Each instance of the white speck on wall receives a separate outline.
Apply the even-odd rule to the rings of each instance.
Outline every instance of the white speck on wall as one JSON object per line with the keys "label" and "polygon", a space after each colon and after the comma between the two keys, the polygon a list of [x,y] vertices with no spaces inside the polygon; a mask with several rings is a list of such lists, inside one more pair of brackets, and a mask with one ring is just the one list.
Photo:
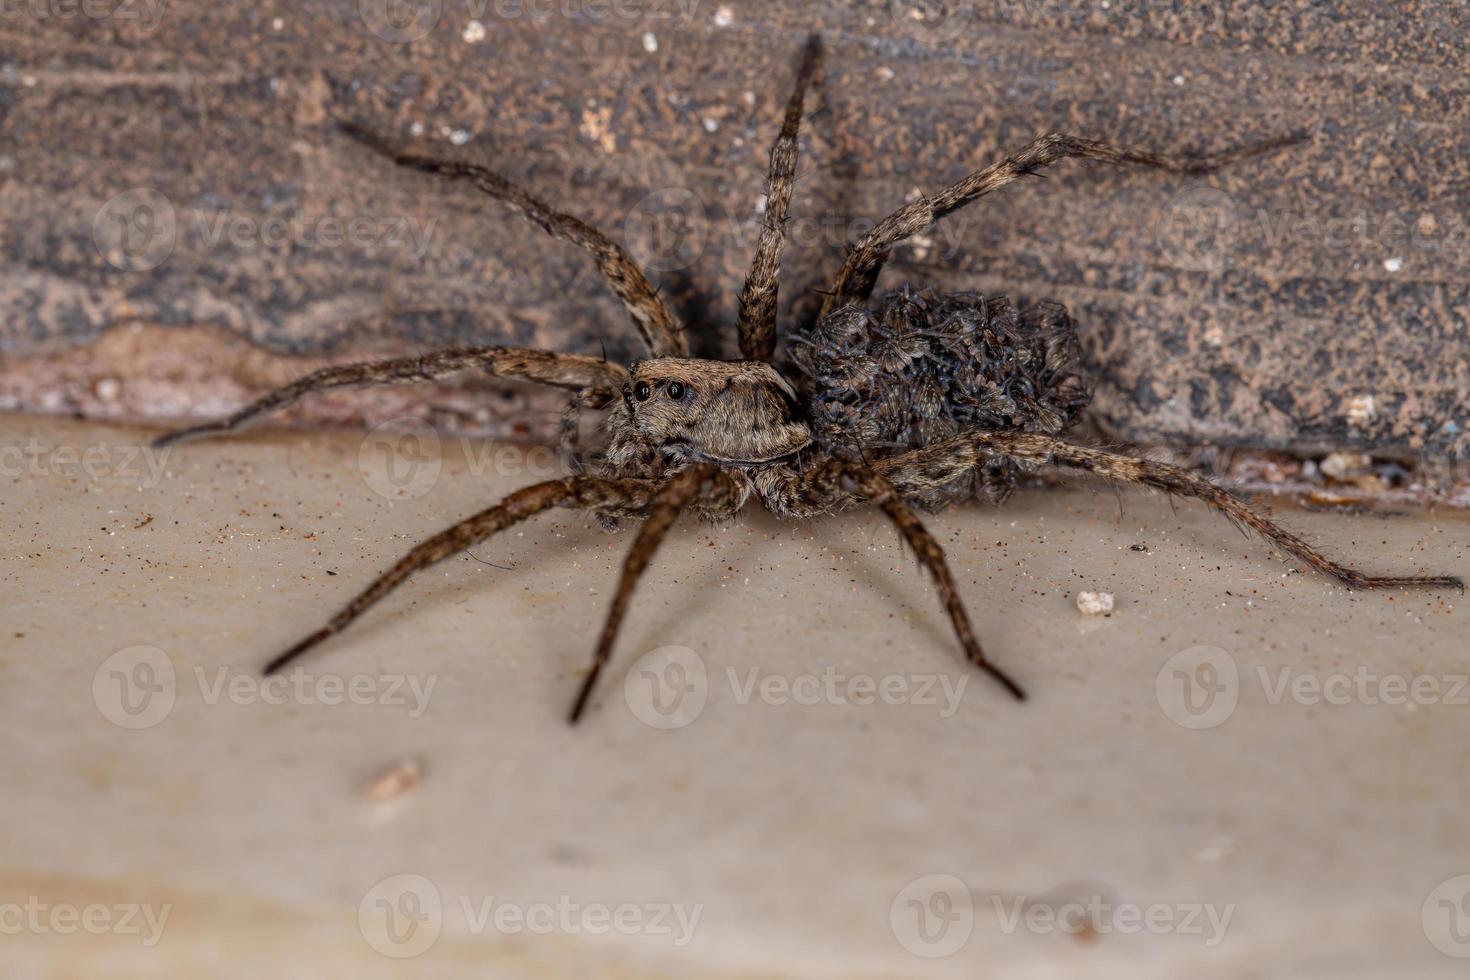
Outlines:
{"label": "white speck on wall", "polygon": [[733,10],[727,5],[721,5],[716,11],[713,17],[713,22],[716,27],[725,28],[732,25],[734,18]]}
{"label": "white speck on wall", "polygon": [[656,35],[652,32],[645,32],[642,37],[642,43],[645,51],[649,53],[656,53],[659,48],[659,43]]}
{"label": "white speck on wall", "polygon": [[703,125],[705,130],[710,133],[716,132],[719,128],[719,121],[711,117],[706,117],[703,121]]}
{"label": "white speck on wall", "polygon": [[1097,591],[1081,591],[1076,598],[1076,604],[1078,609],[1082,614],[1091,616],[1110,615],[1113,611],[1116,599],[1112,593]]}
{"label": "white speck on wall", "polygon": [[756,99],[755,93],[751,90],[746,90],[742,95],[742,99],[747,106],[754,106]]}
{"label": "white speck on wall", "polygon": [[879,78],[885,81],[890,81],[896,76],[892,69],[886,66],[882,66],[876,71]]}
{"label": "white speck on wall", "polygon": [[467,43],[473,44],[482,41],[486,36],[486,30],[482,22],[478,20],[470,20],[466,26],[462,34],[463,40]]}
{"label": "white speck on wall", "polygon": [[[584,111],[579,130],[584,137],[599,144],[604,152],[610,154],[616,151],[617,141],[610,128],[611,107],[598,107]],[[589,106],[596,106],[595,100],[589,100]]]}
{"label": "white speck on wall", "polygon": [[470,139],[470,135],[465,129],[455,129],[450,134],[449,138],[451,143],[457,146],[461,146],[467,143]]}
{"label": "white speck on wall", "polygon": [[409,131],[411,135],[417,137],[422,136],[425,131],[424,123],[416,121],[410,125]]}
{"label": "white speck on wall", "polygon": [[282,30],[284,26],[284,22],[283,18],[277,17],[272,22],[272,29],[278,32]]}
{"label": "white speck on wall", "polygon": [[1173,83],[1177,86],[1183,86],[1185,83],[1185,77],[1181,74],[1176,74],[1173,79]]}
{"label": "white speck on wall", "polygon": [[1385,270],[1391,273],[1397,273],[1403,268],[1404,260],[1400,257],[1391,257],[1383,261],[1383,266]]}
{"label": "white speck on wall", "polygon": [[1376,418],[1376,398],[1369,393],[1352,397],[1346,402],[1345,413],[1347,420],[1351,423],[1357,425],[1366,424]]}

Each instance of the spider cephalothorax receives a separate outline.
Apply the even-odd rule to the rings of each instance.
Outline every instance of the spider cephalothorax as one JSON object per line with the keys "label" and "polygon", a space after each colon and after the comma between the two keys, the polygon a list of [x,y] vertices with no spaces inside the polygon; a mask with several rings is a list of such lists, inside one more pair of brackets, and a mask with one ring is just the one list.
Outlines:
{"label": "spider cephalothorax", "polygon": [[551,507],[587,508],[612,528],[625,518],[642,518],[571,718],[580,718],[612,646],[637,580],[678,514],[688,506],[705,519],[729,518],[753,498],[782,518],[810,518],[866,502],[882,509],[933,576],[967,659],[1019,698],[1022,688],[984,656],[942,552],[913,511],[979,496],[998,502],[1010,492],[1021,469],[1053,464],[1200,499],[1312,567],[1353,587],[1463,587],[1456,576],[1375,577],[1336,563],[1208,479],[1186,469],[1069,442],[1061,437],[1088,401],[1088,388],[1073,372],[1077,339],[1064,309],[1051,303],[1020,311],[1003,298],[901,289],[869,304],[880,270],[894,246],[989,192],[1070,156],[1193,174],[1301,140],[1297,135],[1210,157],[1163,156],[1058,134],[1043,135],[1012,156],[897,210],[853,246],[827,292],[819,320],[811,330],[792,337],[792,359],[801,374],[785,377],[775,368],[777,277],[795,174],[803,96],[816,74],[820,48],[814,37],[805,50],[769,166],[766,215],[754,260],[739,298],[740,362],[690,359],[681,323],[626,252],[587,223],[562,214],[484,166],[401,153],[362,127],[344,126],[347,135],[406,167],[470,181],[559,239],[587,250],[630,315],[652,356],[625,369],[599,358],[521,348],[457,348],[414,358],[328,368],[265,396],[222,421],[164,435],[158,444],[239,427],[314,391],[343,386],[427,380],[470,368],[554,386],[572,393],[564,444],[574,445],[580,408],[604,410],[605,453],[592,472],[531,485],[419,544],[316,631],[267,664],[276,671],[342,629],[412,574]]}
{"label": "spider cephalothorax", "polygon": [[[699,359],[661,358],[635,362],[622,389],[628,430],[638,441],[655,446],[674,463],[704,462],[732,466],[754,466],[790,457],[812,443],[811,429],[799,418],[798,394],[773,366],[763,361],[725,362]],[[629,438],[618,426],[609,455],[614,459],[621,454],[620,442]]]}

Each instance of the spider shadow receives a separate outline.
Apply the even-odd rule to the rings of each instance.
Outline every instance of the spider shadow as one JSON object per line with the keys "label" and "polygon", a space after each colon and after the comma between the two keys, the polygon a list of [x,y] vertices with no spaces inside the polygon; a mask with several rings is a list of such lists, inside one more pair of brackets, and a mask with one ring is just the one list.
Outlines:
{"label": "spider shadow", "polygon": [[[956,671],[968,669],[933,580],[905,540],[877,510],[867,508],[848,511],[815,523],[812,543],[823,550],[845,554],[845,560],[861,594],[892,609],[899,622],[921,632],[935,650],[949,653],[955,658],[951,665]],[[895,593],[890,584],[907,575],[918,576],[923,594],[915,602],[907,603]],[[865,547],[852,547],[855,541],[891,543],[905,568],[893,569],[894,552],[875,552]],[[974,596],[965,594],[964,585],[960,582],[960,594],[984,642],[984,622],[974,620]],[[866,522],[873,533],[859,536],[834,525],[843,522]],[[942,528],[935,528],[934,515],[921,515],[931,532],[940,539]],[[843,568],[827,573],[834,578],[843,574]],[[908,669],[906,665],[894,665],[894,669]]]}
{"label": "spider shadow", "polygon": [[[626,621],[617,646],[622,654],[615,652],[611,673],[620,679],[619,658],[623,658],[623,670],[639,655],[657,647],[673,643],[684,645],[703,653],[711,652],[709,643],[698,644],[689,642],[687,621],[723,603],[739,602],[739,592],[722,587],[721,578],[731,574],[729,567],[739,568],[754,561],[752,535],[743,532],[757,513],[749,506],[732,520],[719,525],[696,524],[690,517],[684,517],[664,542],[662,553],[666,554],[687,541],[696,544],[702,535],[716,535],[730,540],[717,540],[712,559],[692,563],[688,572],[677,579],[660,578],[661,585],[676,591],[679,598],[665,604],[666,608],[658,612],[646,611],[638,627],[631,629]],[[640,595],[635,593],[630,607],[639,603]],[[648,572],[658,574],[656,560]],[[596,636],[588,636],[589,646]]]}

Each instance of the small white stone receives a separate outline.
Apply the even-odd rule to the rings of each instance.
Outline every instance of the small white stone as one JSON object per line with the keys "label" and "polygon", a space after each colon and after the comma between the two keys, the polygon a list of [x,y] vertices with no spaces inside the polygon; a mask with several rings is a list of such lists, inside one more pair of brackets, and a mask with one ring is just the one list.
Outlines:
{"label": "small white stone", "polygon": [[465,145],[470,139],[470,135],[466,130],[460,129],[455,129],[450,134],[449,138],[452,144],[458,146]]}
{"label": "small white stone", "polygon": [[1084,615],[1095,616],[1101,615],[1106,616],[1111,614],[1114,608],[1115,599],[1113,593],[1096,591],[1081,591],[1076,598],[1076,604],[1079,611]]}
{"label": "small white stone", "polygon": [[659,48],[659,44],[656,35],[652,32],[644,32],[642,39],[642,43],[646,52],[651,53],[657,52]]}
{"label": "small white stone", "polygon": [[703,121],[703,125],[706,131],[710,133],[713,133],[717,131],[719,127],[719,121],[711,117],[706,117]]}
{"label": "small white stone", "polygon": [[1345,413],[1349,422],[1360,425],[1370,422],[1376,417],[1376,398],[1370,394],[1353,396],[1346,402]]}
{"label": "small white stone", "polygon": [[272,22],[272,29],[275,31],[281,31],[284,26],[284,22],[283,18],[277,17]]}
{"label": "small white stone", "polygon": [[713,20],[714,26],[722,28],[729,27],[733,23],[734,17],[732,9],[727,5],[721,5],[714,15]]}
{"label": "small white stone", "polygon": [[1362,452],[1335,452],[1325,456],[1320,465],[1320,472],[1335,480],[1342,481],[1366,472],[1372,468],[1372,459],[1370,455]]}
{"label": "small white stone", "polygon": [[410,126],[410,134],[415,137],[422,136],[425,130],[425,128],[422,122],[415,121]]}
{"label": "small white stone", "polygon": [[1185,78],[1181,73],[1173,77],[1173,83],[1177,86],[1183,86],[1185,83]]}
{"label": "small white stone", "polygon": [[1385,270],[1391,273],[1397,273],[1403,268],[1404,260],[1400,257],[1391,257],[1383,261],[1383,266]]}
{"label": "small white stone", "polygon": [[475,20],[470,20],[466,26],[462,35],[464,41],[471,44],[481,42],[486,36],[486,30],[482,22]]}

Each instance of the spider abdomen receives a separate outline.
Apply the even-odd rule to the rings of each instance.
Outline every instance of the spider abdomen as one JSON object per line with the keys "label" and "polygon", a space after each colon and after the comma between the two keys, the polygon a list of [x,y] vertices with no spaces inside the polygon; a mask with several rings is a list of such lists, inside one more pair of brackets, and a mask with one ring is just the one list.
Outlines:
{"label": "spider abdomen", "polygon": [[[966,430],[1017,431],[1057,434],[1069,427],[1090,398],[1088,386],[1071,370],[1079,354],[1075,331],[1065,308],[1051,303],[1020,310],[1004,296],[917,291],[906,287],[882,296],[870,307],[851,305],[835,310],[793,345],[793,357],[810,381],[810,420],[816,442],[833,454],[881,455],[918,448]],[[1014,488],[1017,473],[1013,464],[999,463],[979,473],[971,485],[947,487],[922,503],[935,506],[976,495],[999,501]]]}

